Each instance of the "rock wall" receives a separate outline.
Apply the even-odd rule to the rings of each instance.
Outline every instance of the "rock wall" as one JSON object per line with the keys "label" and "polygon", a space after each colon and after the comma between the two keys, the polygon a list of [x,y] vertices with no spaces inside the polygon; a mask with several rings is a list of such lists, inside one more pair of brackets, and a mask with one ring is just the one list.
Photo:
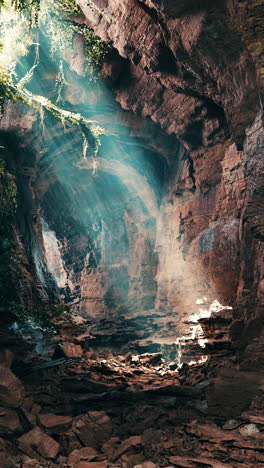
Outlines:
{"label": "rock wall", "polygon": [[158,290],[155,310],[167,312],[164,337],[175,337],[175,317],[178,330],[186,331],[186,322],[196,307],[194,303],[206,297],[207,307],[215,299],[234,307],[236,322],[233,329],[233,339],[245,325],[244,344],[249,342],[262,328],[260,316],[263,305],[261,294],[263,273],[263,222],[262,181],[263,163],[260,156],[263,143],[263,127],[261,98],[263,66],[263,51],[260,3],[231,1],[211,3],[205,1],[195,2],[93,0],[89,2],[78,0],[84,15],[84,22],[118,51],[114,61],[105,64],[101,74],[111,85],[117,100],[123,108],[158,123],[168,134],[177,136],[187,150],[177,151],[177,162],[170,159],[165,191],[160,210],[156,248],[159,254],[157,276]]}
{"label": "rock wall", "polygon": [[[56,300],[57,292],[56,284],[47,266],[43,249],[42,227],[40,220],[40,208],[34,187],[37,172],[36,161],[36,155],[39,147],[34,137],[33,127],[37,125],[35,112],[29,111],[25,106],[6,102],[1,124],[0,138],[1,144],[1,155],[5,161],[7,170],[16,188],[16,208],[14,216],[8,220],[9,237],[8,241],[11,246],[9,271],[3,272],[10,279],[6,290],[1,291],[1,317],[0,321],[9,324],[22,314],[26,313],[30,315],[38,313],[36,309],[46,303]],[[1,235],[1,243],[5,242]]]}
{"label": "rock wall", "polygon": [[[110,133],[111,137],[103,137],[97,161],[82,159],[82,139],[79,133],[51,119],[45,121],[45,139],[40,136],[35,124],[31,122],[24,137],[31,142],[34,134],[35,168],[31,184],[39,233],[39,245],[43,246],[41,227],[41,215],[57,239],[66,281],[60,297],[71,306],[74,312],[90,318],[90,329],[94,346],[131,347],[146,351],[169,347],[174,349],[188,341],[191,347],[201,343],[208,349],[204,332],[211,334],[206,326],[197,325],[199,320],[210,316],[216,300],[225,307],[233,307],[231,341],[245,349],[251,349],[262,330],[263,284],[263,162],[261,156],[263,141],[263,119],[261,109],[261,49],[258,39],[261,35],[259,2],[218,1],[213,7],[206,1],[195,2],[96,0],[78,1],[84,15],[76,20],[93,28],[95,33],[113,45],[100,72],[104,83],[88,89],[83,70],[83,50],[80,38],[76,40],[74,53],[67,56],[68,65],[64,95],[66,107],[99,121]],[[18,126],[27,126],[30,119],[26,116]],[[54,75],[40,78],[47,83],[53,81]],[[47,261],[53,269],[56,259],[50,257]],[[201,356],[201,348],[189,354]]]}

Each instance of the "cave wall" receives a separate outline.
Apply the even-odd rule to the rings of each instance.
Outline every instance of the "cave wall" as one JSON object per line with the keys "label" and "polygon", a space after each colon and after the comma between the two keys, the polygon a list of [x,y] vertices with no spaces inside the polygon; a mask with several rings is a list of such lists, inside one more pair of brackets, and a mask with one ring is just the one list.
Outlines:
{"label": "cave wall", "polygon": [[[263,119],[261,109],[261,49],[258,38],[261,34],[259,2],[217,2],[212,8],[209,2],[132,1],[104,0],[78,1],[84,15],[76,20],[89,26],[103,39],[111,43],[112,47],[104,62],[101,74],[104,83],[87,90],[83,68],[83,47],[80,38],[75,43],[75,50],[66,57],[68,64],[64,97],[67,108],[98,120],[113,136],[103,138],[95,170],[91,159],[83,160],[81,135],[73,129],[65,129],[55,120],[46,121],[44,138],[39,134],[37,117],[23,108],[23,119],[16,118],[17,108],[8,107],[2,129],[8,131],[13,127],[33,149],[35,160],[30,185],[35,208],[29,217],[38,237],[42,270],[46,269],[43,247],[41,217],[57,238],[66,280],[59,297],[70,305],[75,312],[89,318],[94,345],[135,346],[141,350],[158,350],[161,346],[174,345],[180,335],[190,335],[191,315],[200,312],[201,306],[208,312],[211,303],[216,300],[233,308],[231,339],[247,350],[262,332],[263,290],[264,273],[263,264]],[[42,78],[50,91],[55,74]],[[57,261],[46,256],[46,263]]]}
{"label": "cave wall", "polygon": [[[39,204],[34,187],[37,172],[36,161],[36,156],[39,146],[34,137],[34,128],[38,127],[35,112],[28,109],[23,105],[6,101],[1,122],[0,136],[1,146],[1,156],[5,162],[7,174],[11,179],[15,188],[15,204],[14,215],[6,219],[8,235],[8,241],[11,246],[8,263],[3,274],[8,282],[5,289],[1,289],[1,309],[0,322],[9,325],[18,319],[30,319],[35,316],[41,321],[41,314],[49,303],[57,302],[57,287],[47,265],[44,253],[41,221]],[[6,242],[1,233],[1,243]]]}
{"label": "cave wall", "polygon": [[[260,2],[255,1],[247,2],[231,1],[211,3],[206,1],[195,2],[94,0],[89,2],[78,0],[84,15],[84,22],[118,51],[119,57],[104,65],[102,76],[110,82],[117,100],[123,108],[156,122],[169,134],[176,136],[187,150],[178,152],[178,164],[167,177],[166,194],[161,204],[157,243],[159,261],[157,278],[158,286],[156,310],[173,311],[174,320],[165,326],[167,336],[175,333],[174,321],[176,312],[179,316],[178,325],[184,332],[184,323],[193,310],[195,299],[207,296],[208,303],[217,297],[223,304],[234,306],[237,322],[234,326],[233,339],[244,328],[245,342],[250,341],[255,332],[259,336],[261,328],[263,258],[263,190],[263,164],[261,156],[263,141],[263,125],[261,95],[263,88],[263,50]],[[246,336],[250,321],[252,330]],[[253,330],[253,322],[259,323]]]}

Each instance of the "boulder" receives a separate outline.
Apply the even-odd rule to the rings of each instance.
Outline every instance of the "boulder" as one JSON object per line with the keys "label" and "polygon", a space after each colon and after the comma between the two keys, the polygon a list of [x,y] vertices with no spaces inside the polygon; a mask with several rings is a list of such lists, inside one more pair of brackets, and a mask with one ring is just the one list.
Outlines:
{"label": "boulder", "polygon": [[41,426],[50,433],[56,433],[68,431],[70,429],[72,422],[72,418],[68,416],[61,416],[49,413],[45,414],[44,413],[38,415],[38,420]]}
{"label": "boulder", "polygon": [[111,437],[112,429],[112,424],[110,419],[105,412],[93,411],[88,413],[77,419],[73,425],[73,430],[76,434],[79,439],[86,446],[96,448],[100,446],[105,442]]}
{"label": "boulder", "polygon": [[30,457],[35,458],[43,462],[43,459],[55,459],[58,454],[60,450],[60,445],[52,438],[43,432],[39,427],[35,427],[35,428],[18,439],[18,448]]}
{"label": "boulder", "polygon": [[23,401],[24,395],[24,388],[20,380],[15,376],[11,370],[4,366],[0,365],[0,404],[4,406],[13,407],[17,407],[21,405]]}

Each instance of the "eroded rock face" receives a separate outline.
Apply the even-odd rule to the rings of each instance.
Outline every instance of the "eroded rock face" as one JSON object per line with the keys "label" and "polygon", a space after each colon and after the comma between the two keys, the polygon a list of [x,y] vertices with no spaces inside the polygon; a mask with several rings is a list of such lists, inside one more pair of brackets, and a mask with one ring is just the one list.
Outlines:
{"label": "eroded rock face", "polygon": [[[190,351],[184,354],[186,360],[211,354],[217,348],[220,353],[231,352],[230,341],[244,348],[245,367],[249,365],[253,349],[257,362],[261,361],[261,340],[253,341],[262,336],[263,260],[262,172],[263,122],[259,109],[259,93],[261,89],[261,59],[253,30],[258,21],[259,5],[255,2],[248,8],[240,2],[216,2],[213,7],[206,1],[195,2],[96,0],[86,2],[79,0],[85,19],[80,19],[114,47],[106,58],[101,74],[125,112],[116,107],[102,84],[88,93],[83,83],[83,51],[80,37],[75,42],[76,54],[66,56],[70,66],[65,93],[66,104],[94,118],[122,138],[103,139],[97,162],[82,159],[82,143],[79,133],[69,128],[62,134],[61,124],[52,120],[46,123],[48,129],[44,151],[36,135],[33,149],[38,154],[32,168],[23,158],[24,172],[29,175],[34,208],[31,214],[37,241],[34,245],[38,278],[46,271],[42,242],[41,212],[49,229],[58,241],[58,250],[45,261],[53,267],[60,260],[56,275],[63,277],[62,298],[74,311],[85,319],[82,336],[73,341],[70,337],[56,349],[60,356],[82,356],[81,344],[91,341],[95,348],[104,347],[126,351],[131,347],[142,352],[160,351],[161,347],[171,346],[175,356],[179,343],[189,343]],[[36,125],[35,116],[31,113],[20,122],[16,120],[16,107],[12,107],[1,125],[8,132],[9,125],[31,143]],[[225,306],[233,306],[229,324],[212,314],[210,321],[204,323],[203,319],[209,317],[215,298]]]}
{"label": "eroded rock face", "polygon": [[4,406],[17,407],[22,403],[24,396],[24,391],[22,383],[19,380],[12,372],[11,370],[3,366],[0,366],[0,404]]}
{"label": "eroded rock face", "polygon": [[114,1],[108,1],[103,5],[96,1],[87,2],[80,0],[78,2],[86,17],[86,22],[103,39],[111,41],[122,57],[128,60],[124,68],[124,79],[120,88],[116,90],[118,100],[124,108],[129,109],[158,121],[168,133],[175,133],[191,149],[210,146],[217,141],[221,142],[228,131],[226,121],[240,147],[242,145],[246,126],[254,120],[257,101],[255,67],[253,60],[242,41],[237,18],[240,13],[238,2],[234,5],[218,1],[213,7],[209,2],[199,2],[198,6],[191,2],[164,2]]}
{"label": "eroded rock face", "polygon": [[[141,339],[142,346],[157,342],[170,343],[175,339],[175,328],[181,334],[189,333],[184,324],[195,310],[195,302],[206,296],[208,306],[215,298],[237,309],[237,327],[245,328],[243,346],[249,343],[255,333],[261,333],[262,326],[259,322],[263,301],[259,296],[263,277],[263,263],[260,259],[263,248],[263,223],[258,214],[263,204],[262,179],[263,164],[259,157],[263,143],[263,126],[258,95],[263,88],[260,50],[257,41],[260,29],[253,27],[259,24],[259,2],[254,2],[248,7],[240,2],[215,2],[213,6],[207,1],[194,2],[150,1],[86,1],[78,0],[85,17],[85,22],[104,40],[111,42],[120,55],[118,80],[116,76],[117,66],[112,69],[113,74],[111,84],[117,100],[123,108],[157,122],[167,133],[176,135],[188,151],[179,150],[177,167],[169,160],[170,174],[166,181],[166,194],[163,198],[157,225],[156,249],[159,255],[157,274],[157,290],[155,310],[161,313],[156,322],[163,322],[162,330],[157,330],[151,340]],[[111,68],[106,64],[101,73],[110,80]],[[247,325],[250,314],[253,323]],[[168,320],[162,320],[163,312]],[[258,322],[254,333],[253,324]]]}

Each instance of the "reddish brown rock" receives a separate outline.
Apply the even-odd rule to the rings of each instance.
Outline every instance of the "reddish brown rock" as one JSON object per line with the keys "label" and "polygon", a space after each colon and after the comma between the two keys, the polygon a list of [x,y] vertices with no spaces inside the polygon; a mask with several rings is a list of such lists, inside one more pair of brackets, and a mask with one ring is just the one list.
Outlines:
{"label": "reddish brown rock", "polygon": [[200,457],[194,458],[196,457],[182,457],[174,456],[169,458],[169,461],[179,467],[186,468],[193,468],[198,465],[198,466],[201,465],[205,467],[212,468],[231,468],[229,464],[223,463],[217,460],[208,458]]}
{"label": "reddish brown rock", "polygon": [[44,414],[40,413],[42,414],[38,414],[38,420],[41,426],[50,433],[54,432],[55,433],[65,432],[69,429],[70,429],[72,422],[73,421],[71,417],[65,416],[61,416],[53,414]]}
{"label": "reddish brown rock", "polygon": [[35,427],[35,428],[18,439],[18,448],[29,456],[43,462],[43,459],[55,459],[58,454],[60,450],[60,446],[54,439],[50,437],[42,431],[39,427]]}
{"label": "reddish brown rock", "polygon": [[73,468],[106,468],[108,467],[108,463],[106,462],[90,462],[82,461],[73,466],[75,467]]}
{"label": "reddish brown rock", "polygon": [[121,440],[117,437],[112,437],[106,442],[105,442],[101,448],[102,452],[106,455],[108,460],[110,460],[110,461],[114,459],[114,454],[121,443]]}
{"label": "reddish brown rock", "polygon": [[68,458],[68,463],[71,464],[76,464],[77,462],[84,461],[91,461],[95,459],[97,455],[97,452],[91,447],[85,447],[79,450],[75,450],[72,452],[71,453]]}
{"label": "reddish brown rock", "polygon": [[136,465],[132,468],[157,468],[157,465],[150,461],[148,461],[144,462],[145,463],[138,465]]}
{"label": "reddish brown rock", "polygon": [[24,396],[24,389],[22,384],[20,380],[13,374],[11,370],[6,367],[0,366],[0,404],[5,406],[16,407],[21,406]]}
{"label": "reddish brown rock", "polygon": [[26,460],[22,462],[22,468],[39,468],[40,464],[38,460],[34,459],[27,458]]}
{"label": "reddish brown rock", "polygon": [[0,434],[1,436],[5,436],[23,433],[23,429],[20,422],[18,415],[16,411],[12,409],[1,407],[0,408]]}
{"label": "reddish brown rock", "polygon": [[87,414],[77,418],[73,425],[73,430],[85,446],[91,447],[95,448],[101,446],[104,442],[110,438],[112,431],[112,424],[110,419],[105,412],[93,411],[95,412],[88,412]]}
{"label": "reddish brown rock", "polygon": [[59,441],[62,448],[65,452],[65,453],[69,454],[73,452],[74,450],[78,450],[82,448],[83,446],[76,436],[76,435],[72,429],[68,431],[61,434],[60,437]]}
{"label": "reddish brown rock", "polygon": [[55,351],[56,356],[64,356],[69,358],[74,357],[82,357],[83,354],[82,347],[73,343],[67,342],[62,343],[64,344],[59,345]]}
{"label": "reddish brown rock", "polygon": [[116,451],[114,454],[114,460],[116,460],[121,457],[124,453],[129,453],[131,450],[136,452],[142,445],[142,440],[141,436],[133,436],[128,439],[122,442],[120,446]]}

